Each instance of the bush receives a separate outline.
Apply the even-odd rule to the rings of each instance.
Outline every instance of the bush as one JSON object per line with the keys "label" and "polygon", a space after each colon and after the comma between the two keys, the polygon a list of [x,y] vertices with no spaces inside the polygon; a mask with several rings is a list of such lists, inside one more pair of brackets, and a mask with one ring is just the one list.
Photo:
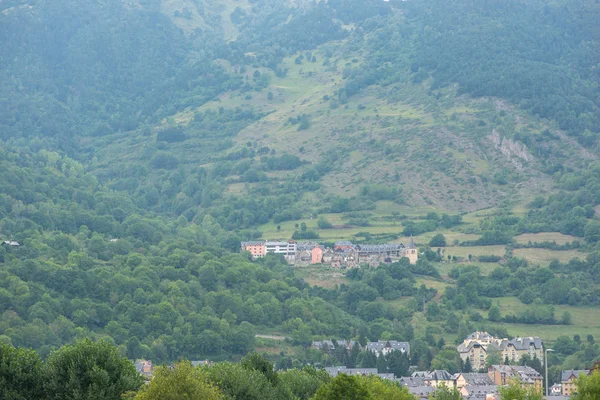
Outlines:
{"label": "bush", "polygon": [[156,169],[164,169],[171,170],[177,168],[178,164],[178,159],[173,154],[165,152],[159,152],[152,158],[151,162],[151,166]]}
{"label": "bush", "polygon": [[431,247],[442,247],[446,246],[446,239],[444,235],[440,233],[441,234],[437,234],[430,240],[429,245]]}

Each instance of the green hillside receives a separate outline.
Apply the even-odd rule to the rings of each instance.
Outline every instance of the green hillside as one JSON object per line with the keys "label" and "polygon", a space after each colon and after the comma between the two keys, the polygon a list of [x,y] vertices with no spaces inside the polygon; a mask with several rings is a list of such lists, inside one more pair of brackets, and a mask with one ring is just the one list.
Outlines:
{"label": "green hillside", "polygon": [[[517,0],[506,2],[459,0],[200,1],[194,0],[82,1],[0,0],[0,241],[18,241],[20,245],[0,247],[0,341],[20,347],[32,347],[45,357],[53,349],[82,337],[107,338],[128,358],[150,358],[160,363],[189,359],[235,360],[258,347],[284,368],[305,364],[328,365],[349,361],[343,354],[326,355],[306,349],[313,339],[407,340],[415,350],[412,361],[421,369],[462,369],[454,344],[476,328],[502,336],[539,335],[556,344],[551,375],[555,381],[561,368],[588,368],[600,355],[596,309],[600,303],[600,30],[600,5],[594,0]],[[405,242],[410,235],[416,240],[421,258],[415,266],[402,261],[375,269],[334,270],[323,265],[296,269],[277,256],[254,261],[239,252],[240,240],[311,238],[327,244],[343,239],[361,243]]]}

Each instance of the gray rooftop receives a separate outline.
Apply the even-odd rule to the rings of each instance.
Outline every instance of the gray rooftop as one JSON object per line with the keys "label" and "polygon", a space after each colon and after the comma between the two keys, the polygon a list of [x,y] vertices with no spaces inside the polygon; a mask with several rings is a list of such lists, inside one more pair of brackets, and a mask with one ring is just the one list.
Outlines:
{"label": "gray rooftop", "polygon": [[340,374],[344,374],[348,375],[353,376],[361,375],[366,376],[372,375],[377,376],[383,379],[395,380],[394,373],[378,373],[376,368],[348,368],[344,366],[337,366],[335,367],[327,367],[323,369],[328,372],[330,376],[335,377]]}
{"label": "gray rooftop", "polygon": [[541,338],[537,337],[525,337],[523,338],[515,338],[511,340],[505,339],[502,340],[499,347],[502,350],[511,345],[515,347],[516,350],[527,350],[531,347],[538,349],[542,349],[543,345]]}
{"label": "gray rooftop", "polygon": [[473,386],[484,386],[493,385],[493,381],[490,378],[487,373],[462,373],[463,378],[464,378],[468,385]]}
{"label": "gray rooftop", "polygon": [[392,350],[398,350],[404,352],[410,353],[410,344],[407,342],[400,342],[392,340],[385,341],[371,342],[367,343],[366,349],[373,352],[380,352],[386,348]]}
{"label": "gray rooftop", "polygon": [[589,370],[563,370],[561,374],[561,382],[564,382],[568,380],[572,377],[576,379],[577,378],[582,375],[586,375],[589,374]]}
{"label": "gray rooftop", "polygon": [[426,381],[438,381],[443,380],[441,381],[452,380],[453,376],[448,372],[444,370],[435,370],[431,372],[430,372],[428,376],[423,379]]}
{"label": "gray rooftop", "polygon": [[416,387],[407,387],[408,391],[415,396],[420,399],[428,399],[435,390],[436,389],[430,386],[420,386]]}

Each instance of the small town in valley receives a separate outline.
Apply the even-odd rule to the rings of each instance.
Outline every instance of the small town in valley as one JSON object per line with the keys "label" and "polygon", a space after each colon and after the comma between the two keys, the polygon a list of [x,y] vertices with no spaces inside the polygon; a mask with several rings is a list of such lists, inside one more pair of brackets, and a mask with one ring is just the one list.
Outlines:
{"label": "small town in valley", "polygon": [[241,242],[241,251],[246,251],[250,253],[253,259],[261,258],[269,254],[283,255],[287,262],[296,266],[322,264],[337,268],[353,268],[363,265],[374,267],[384,263],[391,263],[396,262],[405,257],[409,260],[410,264],[415,264],[418,260],[418,251],[411,236],[407,246],[401,243],[397,244],[355,244],[349,241],[339,241],[334,243],[333,247],[324,246],[316,242],[276,241],[269,240]]}
{"label": "small town in valley", "polygon": [[[412,395],[421,400],[430,399],[441,386],[457,390],[465,400],[500,400],[498,388],[517,382],[540,393],[544,392],[544,379],[540,370],[545,365],[543,341],[538,337],[497,338],[486,332],[477,331],[469,335],[456,348],[463,362],[462,372],[452,374],[445,370],[421,371],[412,363],[410,343],[393,340],[380,340],[361,344],[360,340],[330,339],[311,341],[310,350],[327,354],[359,354],[363,355],[361,364],[370,364],[369,368],[343,365],[326,366],[322,368],[332,377],[344,374],[351,376],[374,376],[395,382],[405,387]],[[548,388],[547,400],[565,400],[575,393],[577,380],[580,376],[590,374],[590,370],[563,370],[561,374],[561,381]],[[151,379],[154,372],[153,362],[146,360],[136,360],[135,364],[138,372],[147,379]],[[405,374],[394,372],[393,365],[403,364],[399,359],[405,362],[404,368]],[[212,366],[214,362],[205,361],[192,361],[192,365]],[[384,372],[380,371],[382,363],[390,367]]]}

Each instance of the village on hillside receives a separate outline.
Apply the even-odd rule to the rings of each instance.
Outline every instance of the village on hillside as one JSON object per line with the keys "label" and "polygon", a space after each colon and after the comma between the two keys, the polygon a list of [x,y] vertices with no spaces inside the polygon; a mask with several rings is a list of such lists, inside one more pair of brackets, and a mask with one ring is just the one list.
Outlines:
{"label": "village on hillside", "polygon": [[287,262],[293,265],[311,265],[322,264],[338,268],[354,268],[364,264],[372,267],[376,267],[384,263],[390,263],[398,261],[405,256],[412,265],[418,261],[418,252],[413,239],[411,235],[408,245],[398,244],[354,244],[349,241],[338,241],[331,247],[324,246],[316,242],[276,241],[265,240],[241,242],[241,251],[248,251],[254,259],[262,258],[268,254],[278,254],[283,255]]}

